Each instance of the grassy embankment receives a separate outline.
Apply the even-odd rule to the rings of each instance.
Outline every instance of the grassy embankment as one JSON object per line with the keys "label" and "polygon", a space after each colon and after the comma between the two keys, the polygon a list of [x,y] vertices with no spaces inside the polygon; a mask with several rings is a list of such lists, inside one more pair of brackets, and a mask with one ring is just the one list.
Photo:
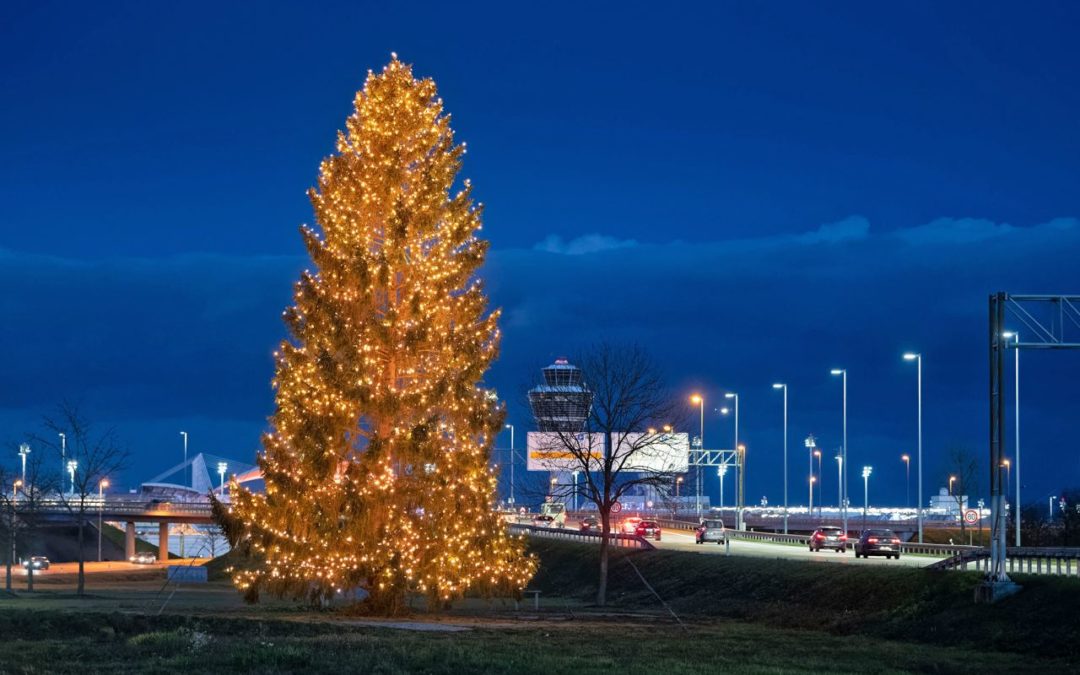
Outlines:
{"label": "grassy embankment", "polygon": [[[612,565],[611,606],[602,610],[591,607],[596,553],[592,547],[556,542],[535,542],[532,547],[544,564],[533,585],[543,591],[543,611],[515,613],[506,602],[465,601],[450,615],[410,617],[428,631],[392,629],[384,622],[364,620],[339,612],[318,612],[281,600],[248,609],[223,582],[180,589],[161,615],[160,580],[91,585],[92,599],[76,600],[69,593],[0,600],[0,670],[7,672],[388,672],[629,673],[784,672],[1024,672],[1030,670],[1073,671],[1078,665],[1077,622],[1071,615],[1080,600],[1080,581],[1046,578],[1026,578],[1024,592],[991,608],[971,604],[976,575],[906,569],[715,556],[672,551],[618,554]],[[641,582],[630,560],[683,621],[678,624]]]}

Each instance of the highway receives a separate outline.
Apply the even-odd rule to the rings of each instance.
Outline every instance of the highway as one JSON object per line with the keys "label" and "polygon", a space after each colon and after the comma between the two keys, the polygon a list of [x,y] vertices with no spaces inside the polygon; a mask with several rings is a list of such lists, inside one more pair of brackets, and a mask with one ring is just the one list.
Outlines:
{"label": "highway", "polygon": [[[775,559],[803,560],[822,564],[875,565],[921,567],[934,563],[942,558],[922,555],[903,555],[898,559],[890,559],[883,556],[873,556],[867,559],[855,558],[853,550],[840,553],[828,550],[813,553],[805,546],[731,540],[730,551],[732,555],[748,556]],[[706,554],[721,555],[725,553],[725,547],[714,543],[696,544],[693,531],[664,529],[659,542],[652,541],[657,548],[679,550]]]}

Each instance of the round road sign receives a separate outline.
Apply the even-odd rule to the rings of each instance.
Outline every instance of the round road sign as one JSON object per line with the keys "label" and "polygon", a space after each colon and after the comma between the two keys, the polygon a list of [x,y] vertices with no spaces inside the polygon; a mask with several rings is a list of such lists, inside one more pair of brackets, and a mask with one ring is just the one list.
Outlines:
{"label": "round road sign", "polygon": [[617,513],[621,512],[622,508],[622,506],[620,502],[616,502],[612,504],[611,509],[611,513]]}
{"label": "round road sign", "polygon": [[974,524],[978,522],[980,518],[979,512],[973,509],[965,510],[964,517],[966,524]]}

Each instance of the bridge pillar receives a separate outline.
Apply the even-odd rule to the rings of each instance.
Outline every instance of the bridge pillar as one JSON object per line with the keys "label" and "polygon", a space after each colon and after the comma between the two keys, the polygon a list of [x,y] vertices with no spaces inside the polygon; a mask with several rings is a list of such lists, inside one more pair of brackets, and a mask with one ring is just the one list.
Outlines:
{"label": "bridge pillar", "polygon": [[168,562],[169,556],[168,544],[169,536],[169,525],[166,521],[159,523],[159,549],[158,560],[162,562]]}
{"label": "bridge pillar", "polygon": [[127,522],[125,529],[125,559],[130,560],[135,554],[136,547],[135,543],[136,539],[136,531],[134,522]]}

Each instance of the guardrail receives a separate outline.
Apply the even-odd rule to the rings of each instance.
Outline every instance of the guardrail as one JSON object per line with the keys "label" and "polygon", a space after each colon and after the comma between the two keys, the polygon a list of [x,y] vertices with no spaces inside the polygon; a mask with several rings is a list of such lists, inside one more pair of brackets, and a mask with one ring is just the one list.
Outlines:
{"label": "guardrail", "polygon": [[[1042,574],[1056,576],[1074,576],[1080,578],[1080,549],[1072,548],[1015,547],[1007,549],[1006,562],[1007,572],[1025,574]],[[975,550],[964,551],[932,565],[933,569],[966,571],[973,570],[983,572],[987,571],[989,563],[989,552],[986,548],[974,547]]]}
{"label": "guardrail", "polygon": [[[545,528],[522,524],[509,524],[509,530],[514,533],[547,538],[588,543],[599,543],[603,535],[599,533],[583,532],[565,528]],[[611,543],[617,547],[647,550],[652,550],[656,547],[644,538],[634,535],[611,533],[608,536]]]}
{"label": "guardrail", "polygon": [[[100,501],[96,499],[87,499],[83,509],[86,514],[96,514],[100,511],[106,518],[114,516],[139,516],[147,518],[160,517],[198,517],[203,518],[212,516],[212,506],[208,503],[188,503],[132,501],[128,500]],[[35,513],[44,515],[59,514],[64,515],[79,512],[77,498],[67,501],[53,499],[40,501],[33,506]]]}

